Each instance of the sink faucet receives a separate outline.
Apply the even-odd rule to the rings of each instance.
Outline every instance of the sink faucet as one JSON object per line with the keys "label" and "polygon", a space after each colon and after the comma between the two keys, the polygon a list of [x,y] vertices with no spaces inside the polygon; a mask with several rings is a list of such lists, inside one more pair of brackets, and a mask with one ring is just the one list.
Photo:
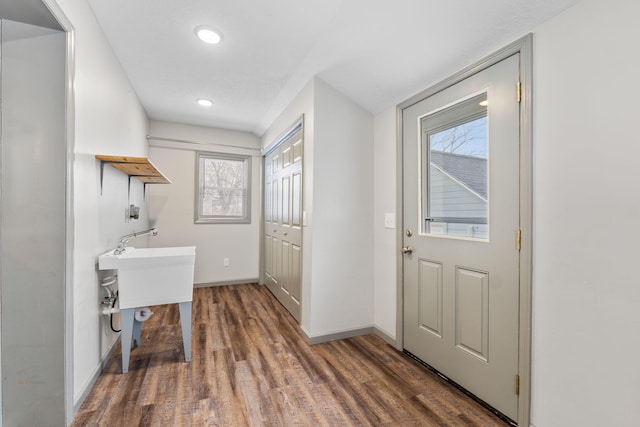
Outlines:
{"label": "sink faucet", "polygon": [[156,228],[151,228],[151,229],[139,232],[135,232],[121,237],[116,249],[114,251],[114,255],[118,255],[123,253],[126,249],[126,244],[131,240],[135,238],[143,236],[148,235],[156,236],[158,232]]}

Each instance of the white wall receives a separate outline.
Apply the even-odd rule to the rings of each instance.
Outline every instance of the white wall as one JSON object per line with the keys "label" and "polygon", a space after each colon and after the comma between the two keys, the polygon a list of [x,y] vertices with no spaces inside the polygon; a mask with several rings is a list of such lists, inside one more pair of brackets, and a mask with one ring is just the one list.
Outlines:
{"label": "white wall", "polygon": [[314,100],[315,80],[311,79],[295,97],[281,114],[262,135],[261,142],[266,153],[277,140],[280,135],[287,130],[304,114],[303,151],[303,211],[306,219],[303,229],[303,248],[301,306],[301,326],[305,331],[309,331],[312,293],[311,282],[312,267],[313,217],[313,174],[314,166],[313,161],[315,120],[314,115]]}
{"label": "white wall", "polygon": [[366,327],[373,326],[373,238],[371,231],[373,224],[373,189],[371,183],[373,179],[373,118],[369,113],[319,79],[312,79],[262,137],[263,146],[268,147],[299,117],[304,113],[304,208],[306,223],[303,232],[302,328],[311,339]]}
{"label": "white wall", "polygon": [[[162,122],[151,121],[149,131],[152,136],[199,142],[204,144],[190,144],[151,140],[150,159],[170,180],[172,184],[149,186],[149,223],[158,229],[158,236],[150,238],[151,247],[176,246],[196,246],[195,284],[256,281],[259,276],[259,241],[261,202],[260,185],[261,173],[260,139],[251,133]],[[194,224],[196,164],[196,150],[252,155],[251,186],[251,224]],[[223,258],[229,258],[229,267],[223,267]],[[224,146],[232,145],[238,148]]]}
{"label": "white wall", "polygon": [[640,90],[635,83],[640,73],[640,60],[636,54],[640,31],[640,3],[635,0],[586,0],[536,29],[534,43],[534,195],[533,404],[532,423],[539,427],[576,425],[585,426],[637,426],[640,415],[637,386],[640,380],[637,355],[640,350],[640,280],[636,274],[640,229],[634,226],[640,216],[638,165],[640,150],[638,127]]}
{"label": "white wall", "polygon": [[373,164],[374,174],[374,221],[372,231],[374,239],[374,322],[377,328],[392,338],[396,338],[396,282],[397,278],[396,263],[398,249],[396,243],[396,229],[389,229],[384,227],[385,214],[389,213],[394,215],[397,228],[401,223],[397,218],[396,205],[397,186],[396,149],[396,108],[392,107],[374,116]]}
{"label": "white wall", "polygon": [[61,425],[65,423],[65,314],[63,309],[65,301],[66,142],[65,137],[65,33],[16,22],[2,20],[1,76],[2,110],[1,115],[0,244],[1,255],[0,274],[2,317],[2,414],[0,422],[8,426],[21,425]]}
{"label": "white wall", "polygon": [[373,116],[320,79],[315,79],[315,118],[313,186],[314,207],[313,212],[314,221],[311,323],[309,332],[310,337],[373,326],[373,219]]}
{"label": "white wall", "polygon": [[78,403],[101,367],[101,362],[119,335],[110,331],[107,318],[99,314],[99,302],[102,295],[99,288],[99,281],[102,274],[97,271],[97,256],[115,246],[121,235],[148,228],[146,206],[142,196],[142,184],[132,179],[131,202],[141,206],[140,220],[129,223],[124,214],[128,204],[127,177],[109,166],[105,167],[103,194],[100,194],[100,168],[95,154],[122,155],[147,157],[148,148],[145,137],[148,125],[146,115],[118,61],[85,0],[57,0],[57,3],[75,29],[75,75],[74,90],[75,116],[73,166],[73,221],[74,227],[73,268],[73,277],[68,277],[69,285],[73,291],[73,397],[74,403]]}
{"label": "white wall", "polygon": [[[637,358],[640,347],[640,282],[634,273],[640,229],[634,226],[640,214],[637,170],[640,153],[637,125],[640,91],[635,83],[640,72],[640,61],[635,53],[640,34],[637,18],[640,14],[640,4],[634,0],[585,0],[534,29],[534,230],[532,424],[538,427],[571,426],[636,425],[640,414],[636,388],[640,380]],[[381,222],[382,215],[395,206],[395,174],[389,171],[395,167],[395,108],[391,107],[375,117],[375,238],[376,326],[395,337],[395,258],[390,248],[398,249]],[[613,224],[630,224],[623,231]]]}

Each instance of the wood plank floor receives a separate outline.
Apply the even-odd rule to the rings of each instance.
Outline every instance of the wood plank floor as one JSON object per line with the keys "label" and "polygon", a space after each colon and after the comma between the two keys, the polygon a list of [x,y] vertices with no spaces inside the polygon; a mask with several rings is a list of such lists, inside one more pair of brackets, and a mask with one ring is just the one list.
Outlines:
{"label": "wood plank floor", "polygon": [[153,307],[154,315],[143,326],[140,347],[132,351],[128,374],[121,374],[119,345],[76,416],[72,426],[412,426],[506,426],[504,422],[404,354],[397,351],[375,335],[370,335],[310,346],[301,338],[295,322],[264,286],[249,284],[194,289],[192,336],[192,361],[185,364],[177,305]]}

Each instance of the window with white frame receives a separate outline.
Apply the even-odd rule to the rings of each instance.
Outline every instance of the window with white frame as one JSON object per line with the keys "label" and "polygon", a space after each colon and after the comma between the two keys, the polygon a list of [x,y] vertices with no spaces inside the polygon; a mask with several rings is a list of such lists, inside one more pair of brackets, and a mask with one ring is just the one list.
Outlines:
{"label": "window with white frame", "polygon": [[197,174],[196,179],[197,191],[196,195],[195,218],[195,223],[250,223],[250,187],[251,157],[241,155],[198,152],[197,157]]}

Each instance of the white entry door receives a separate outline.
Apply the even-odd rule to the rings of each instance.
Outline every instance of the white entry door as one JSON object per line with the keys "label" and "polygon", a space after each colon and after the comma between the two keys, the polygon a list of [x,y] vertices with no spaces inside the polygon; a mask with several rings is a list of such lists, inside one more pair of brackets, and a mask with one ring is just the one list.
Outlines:
{"label": "white entry door", "polygon": [[518,372],[519,266],[519,106],[518,84],[519,59],[516,54],[403,110],[403,119],[404,276],[404,348],[512,419],[517,419],[516,376]]}

